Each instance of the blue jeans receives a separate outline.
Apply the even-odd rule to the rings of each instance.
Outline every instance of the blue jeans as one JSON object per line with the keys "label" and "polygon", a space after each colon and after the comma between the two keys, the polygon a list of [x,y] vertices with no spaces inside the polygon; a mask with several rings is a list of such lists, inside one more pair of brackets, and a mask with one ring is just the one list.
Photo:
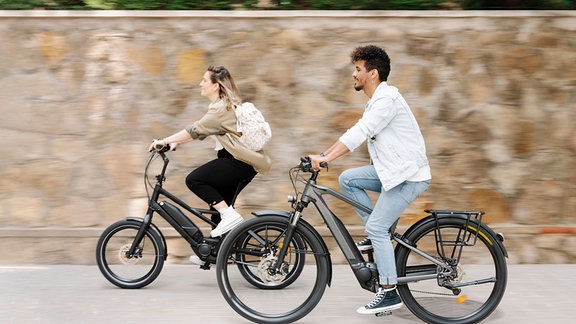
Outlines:
{"label": "blue jeans", "polygon": [[[372,213],[368,213],[355,209],[366,228],[366,232],[372,243],[376,263],[379,273],[380,285],[392,285],[397,284],[397,277],[394,253],[391,237],[390,228],[399,218],[407,206],[422,194],[430,186],[430,181],[411,182],[406,181],[388,191],[384,190],[373,165],[359,167],[346,170],[339,177],[339,181],[343,194],[372,209]],[[365,190],[381,193],[374,206]]]}

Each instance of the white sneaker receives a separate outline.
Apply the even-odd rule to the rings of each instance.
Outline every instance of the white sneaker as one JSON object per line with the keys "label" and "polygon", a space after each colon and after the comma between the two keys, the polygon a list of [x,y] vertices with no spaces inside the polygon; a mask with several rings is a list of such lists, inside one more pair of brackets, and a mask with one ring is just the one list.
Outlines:
{"label": "white sneaker", "polygon": [[228,232],[241,223],[243,220],[242,216],[232,207],[227,208],[229,209],[224,210],[221,214],[221,221],[214,230],[210,232],[211,237],[218,237]]}
{"label": "white sneaker", "polygon": [[194,264],[199,265],[203,265],[206,263],[200,259],[197,255],[192,255],[191,257],[190,255],[189,261]]}

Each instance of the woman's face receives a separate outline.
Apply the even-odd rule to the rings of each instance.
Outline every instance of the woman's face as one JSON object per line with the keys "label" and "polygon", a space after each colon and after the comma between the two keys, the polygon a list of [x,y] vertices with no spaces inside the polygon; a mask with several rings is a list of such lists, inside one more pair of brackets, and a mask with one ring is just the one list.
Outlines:
{"label": "woman's face", "polygon": [[206,71],[200,83],[201,93],[201,95],[207,97],[211,99],[216,98],[218,97],[219,89],[219,84],[217,83],[212,83],[211,78],[211,73],[210,71]]}

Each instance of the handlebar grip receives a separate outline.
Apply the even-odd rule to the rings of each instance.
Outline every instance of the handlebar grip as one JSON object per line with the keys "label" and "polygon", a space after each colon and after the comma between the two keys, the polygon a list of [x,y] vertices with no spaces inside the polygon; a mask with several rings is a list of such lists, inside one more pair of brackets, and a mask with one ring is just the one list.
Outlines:
{"label": "handlebar grip", "polygon": [[[150,152],[155,151],[161,153],[163,153],[169,151],[171,147],[170,147],[169,143],[168,145],[155,144],[150,150]],[[155,139],[154,141],[156,141]]]}
{"label": "handlebar grip", "polygon": [[323,162],[320,163],[320,167],[325,168],[329,167],[328,166],[328,162],[323,161]]}

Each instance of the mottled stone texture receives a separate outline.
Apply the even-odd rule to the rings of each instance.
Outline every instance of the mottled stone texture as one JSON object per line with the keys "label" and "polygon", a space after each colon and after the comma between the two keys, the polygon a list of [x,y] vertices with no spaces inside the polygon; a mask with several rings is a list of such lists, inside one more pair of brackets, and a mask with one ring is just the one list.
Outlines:
{"label": "mottled stone texture", "polygon": [[[4,14],[0,22],[0,151],[0,263],[94,263],[94,244],[104,228],[118,219],[143,216],[146,206],[143,172],[150,140],[167,136],[199,118],[207,108],[207,100],[199,95],[199,80],[208,65],[225,65],[231,70],[245,99],[258,104],[271,124],[274,137],[267,149],[275,162],[269,174],[259,175],[240,197],[236,207],[245,215],[256,209],[290,209],[285,196],[294,193],[286,175],[302,156],[324,150],[361,115],[366,96],[352,89],[352,68],[348,55],[355,46],[371,43],[385,47],[393,60],[389,83],[399,87],[414,111],[426,139],[433,175],[432,187],[406,211],[401,223],[401,230],[425,215],[423,208],[486,210],[485,222],[506,234],[511,263],[576,262],[576,15],[572,12],[434,12],[360,12],[315,14],[292,12],[167,13],[148,16],[139,13],[97,14]],[[188,143],[173,153],[166,186],[191,204],[205,207],[182,183],[187,171],[213,158],[212,141]],[[334,162],[320,178],[320,184],[338,187],[337,176],[342,170],[369,162],[365,147]],[[187,259],[191,248],[171,230],[167,232],[171,262]],[[359,238],[364,233],[353,210],[336,202],[334,210]],[[324,226],[312,207],[306,216],[311,223]],[[160,228],[167,225],[158,218]]]}

